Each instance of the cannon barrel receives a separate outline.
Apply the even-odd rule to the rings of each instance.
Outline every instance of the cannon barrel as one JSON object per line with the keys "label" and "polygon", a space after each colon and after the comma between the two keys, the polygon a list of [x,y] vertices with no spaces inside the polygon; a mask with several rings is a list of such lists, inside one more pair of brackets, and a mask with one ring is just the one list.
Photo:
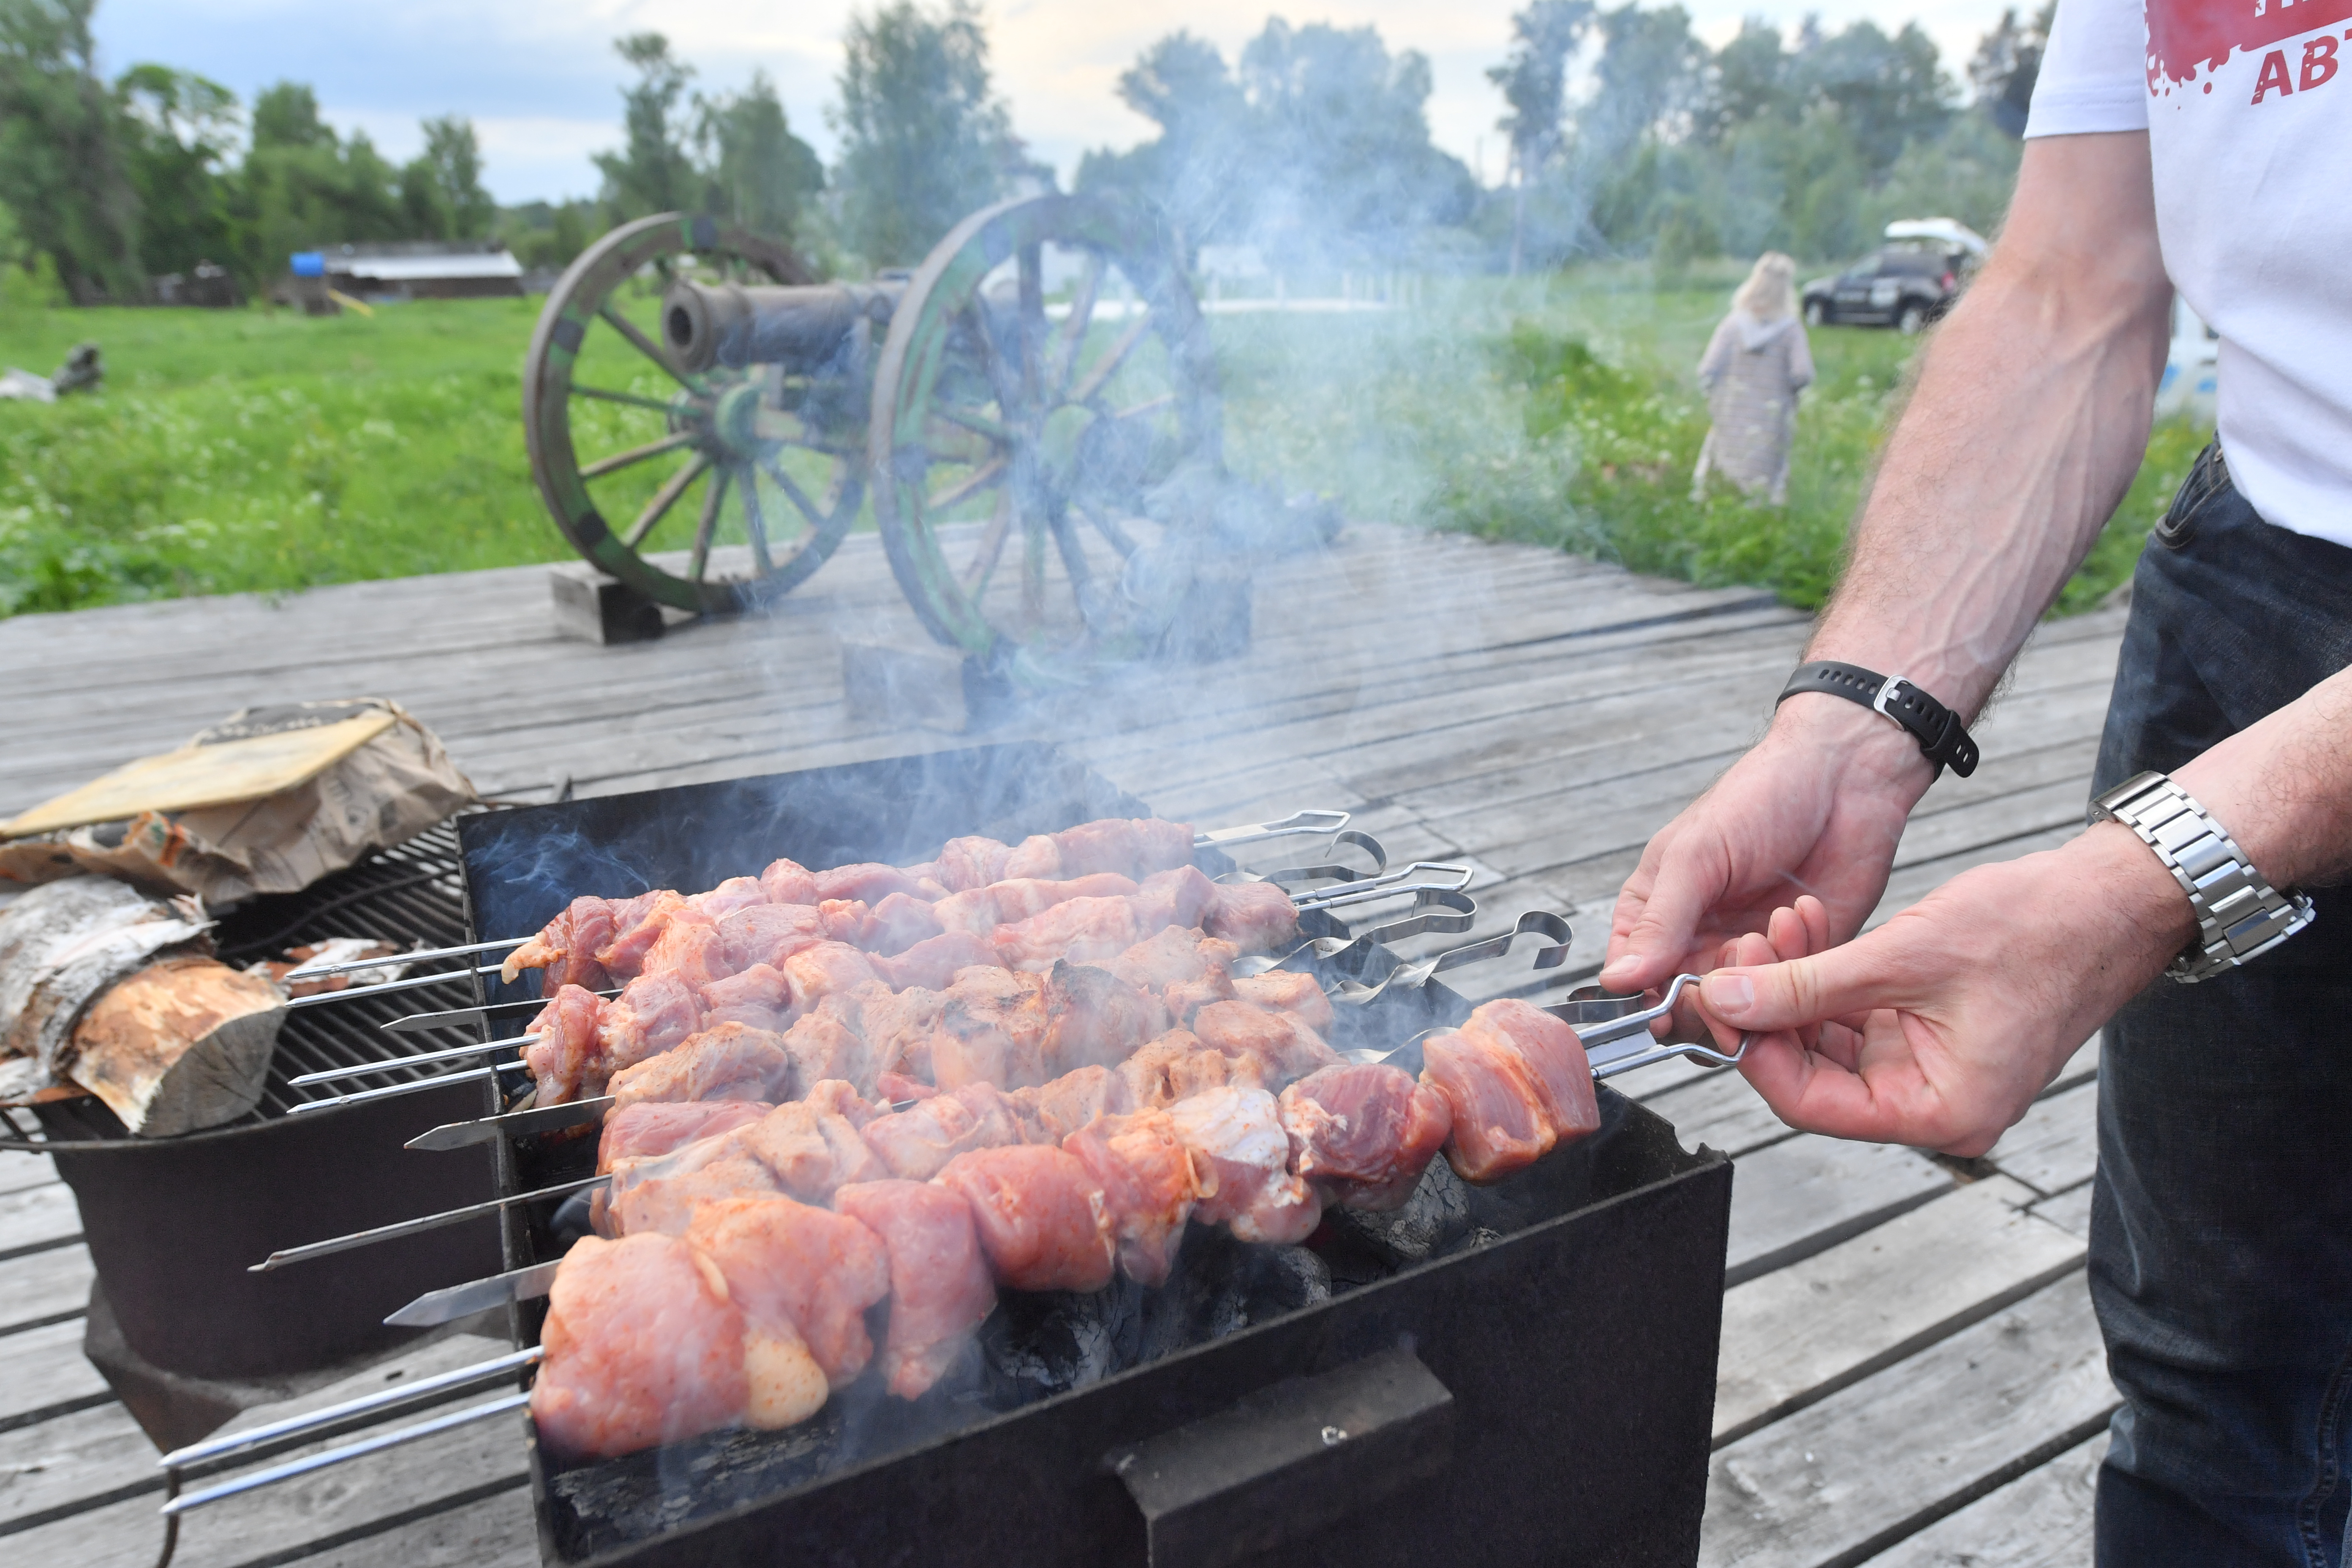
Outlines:
{"label": "cannon barrel", "polygon": [[863,320],[884,328],[905,283],[895,281],[869,284],[835,283],[798,286],[750,286],[678,281],[666,292],[662,310],[662,333],[666,347],[680,368],[695,374],[718,366],[779,363],[801,373],[815,373],[835,358]]}

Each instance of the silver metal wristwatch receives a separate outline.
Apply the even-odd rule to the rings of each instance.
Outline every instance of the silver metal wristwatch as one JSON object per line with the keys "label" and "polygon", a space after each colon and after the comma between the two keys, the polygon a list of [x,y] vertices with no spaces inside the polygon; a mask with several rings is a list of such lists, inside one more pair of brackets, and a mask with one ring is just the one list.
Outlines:
{"label": "silver metal wristwatch", "polygon": [[2129,828],[2151,848],[2185,891],[2200,926],[2198,938],[2166,969],[2170,979],[2190,984],[2245,963],[2271,950],[2311,923],[2315,914],[2311,899],[2300,893],[2280,894],[2247,860],[2226,829],[2168,775],[2152,772],[2139,774],[2096,797],[2088,810],[2087,822],[2116,821]]}

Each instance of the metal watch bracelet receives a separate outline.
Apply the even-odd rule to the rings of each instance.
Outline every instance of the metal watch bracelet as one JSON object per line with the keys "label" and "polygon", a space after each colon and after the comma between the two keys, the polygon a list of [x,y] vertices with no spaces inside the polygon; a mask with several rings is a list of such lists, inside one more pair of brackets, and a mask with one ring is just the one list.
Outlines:
{"label": "metal watch bracelet", "polygon": [[2224,827],[2167,774],[2151,772],[2139,774],[2096,797],[2088,810],[2087,822],[2116,821],[2131,830],[2150,847],[2184,889],[2199,925],[2199,934],[2165,971],[2176,982],[2193,984],[2245,963],[2271,950],[2311,923],[2315,914],[2311,899],[2300,893],[2281,894],[2250,864]]}

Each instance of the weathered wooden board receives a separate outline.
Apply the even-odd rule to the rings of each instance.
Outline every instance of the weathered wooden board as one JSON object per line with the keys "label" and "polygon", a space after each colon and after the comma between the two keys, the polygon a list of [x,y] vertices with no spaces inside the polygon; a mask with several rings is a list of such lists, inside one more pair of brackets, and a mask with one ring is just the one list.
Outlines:
{"label": "weathered wooden board", "polygon": [[11,1194],[47,1184],[59,1180],[53,1160],[47,1156],[0,1151],[0,1194]]}
{"label": "weathered wooden board", "polygon": [[1726,1069],[1705,1073],[1695,1081],[1665,1090],[1644,1100],[1648,1107],[1673,1122],[1683,1146],[1695,1150],[1704,1142],[1737,1159],[1798,1134],[1780,1120],[1738,1073]]}
{"label": "weathered wooden board", "polygon": [[1984,1158],[1996,1168],[2049,1196],[2088,1182],[2095,1173],[2097,1093],[2095,1083],[2085,1083],[2077,1088],[2037,1100],[2020,1121],[2004,1134]]}
{"label": "weathered wooden board", "polygon": [[88,1403],[109,1394],[106,1381],[81,1353],[82,1322],[71,1321],[0,1337],[0,1426],[24,1425],[28,1415],[56,1406]]}
{"label": "weathered wooden board", "polygon": [[2030,1211],[2035,1217],[2087,1242],[2090,1226],[2090,1215],[2095,1183],[2084,1183],[2055,1196],[2035,1203]]}
{"label": "weathered wooden board", "polygon": [[2108,1433],[2102,1432],[1871,1559],[1871,1568],[2088,1568],[2093,1560],[2095,1500],[2097,1471],[2108,1447]]}
{"label": "weathered wooden board", "polygon": [[1803,1261],[1736,1287],[1727,1293],[1714,1428],[1719,1445],[1823,1397],[1985,1317],[2082,1266],[2082,1242],[2021,1212],[2035,1194],[2018,1184],[1994,1177],[1959,1189]]}
{"label": "weathered wooden board", "polygon": [[154,1466],[157,1451],[127,1411],[118,1404],[109,1404],[0,1433],[0,1538],[77,1511],[162,1489],[164,1480]]}
{"label": "weathered wooden board", "polygon": [[45,1248],[0,1261],[0,1343],[9,1333],[66,1318],[79,1318],[85,1310],[94,1273],[87,1247],[76,1245]]}
{"label": "weathered wooden board", "polygon": [[2084,1278],[2075,1273],[1927,1350],[1718,1450],[1711,1465],[1707,1514],[1699,1563],[1706,1568],[1801,1568],[1861,1561],[2090,1436],[2116,1404]]}
{"label": "weathered wooden board", "polygon": [[77,1239],[82,1234],[78,1209],[70,1189],[60,1181],[0,1195],[0,1260],[30,1251],[57,1246]]}
{"label": "weathered wooden board", "polygon": [[1792,1264],[1898,1215],[1950,1190],[1952,1173],[1914,1151],[1893,1146],[1852,1142],[1807,1134],[1773,1144],[1736,1163],[1726,1279],[1728,1287]]}

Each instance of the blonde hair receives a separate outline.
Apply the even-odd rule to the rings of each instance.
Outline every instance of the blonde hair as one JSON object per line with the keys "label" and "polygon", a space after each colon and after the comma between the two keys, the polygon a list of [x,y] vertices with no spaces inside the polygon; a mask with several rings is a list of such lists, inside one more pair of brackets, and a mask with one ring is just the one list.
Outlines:
{"label": "blonde hair", "polygon": [[1759,258],[1747,279],[1734,295],[1733,308],[1760,321],[1769,321],[1795,314],[1794,262],[1787,254],[1768,251]]}

